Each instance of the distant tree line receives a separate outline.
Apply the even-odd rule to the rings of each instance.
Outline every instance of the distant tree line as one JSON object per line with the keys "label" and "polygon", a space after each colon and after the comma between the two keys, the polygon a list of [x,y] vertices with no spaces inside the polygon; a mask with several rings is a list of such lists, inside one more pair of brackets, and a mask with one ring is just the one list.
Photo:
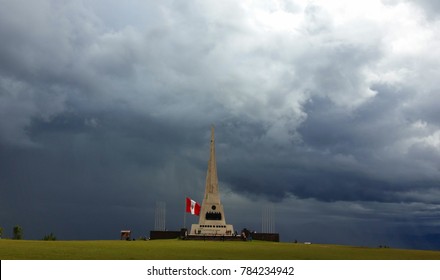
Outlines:
{"label": "distant tree line", "polygon": [[21,226],[17,225],[13,227],[13,239],[18,240],[24,239],[23,238],[23,230]]}
{"label": "distant tree line", "polygon": [[[23,230],[21,226],[17,225],[13,227],[13,239],[14,239],[18,240],[23,239]],[[0,239],[3,238],[3,231],[4,231],[3,227],[0,227]]]}
{"label": "distant tree line", "polygon": [[44,236],[43,239],[43,240],[48,241],[55,241],[57,239],[55,235],[51,232],[50,234]]}
{"label": "distant tree line", "polygon": [[[22,240],[23,238],[23,229],[20,225],[16,225],[13,227],[12,238],[12,239],[17,240]],[[45,235],[42,239],[42,240],[49,241],[53,241],[58,240],[53,232],[50,233]],[[4,230],[3,227],[0,227],[0,239],[5,237],[3,235]]]}
{"label": "distant tree line", "polygon": [[[13,232],[12,239],[19,240],[23,239],[23,230],[21,226],[17,225],[16,224],[13,228]],[[0,238],[3,238],[3,233],[4,231],[3,227],[0,227]]]}

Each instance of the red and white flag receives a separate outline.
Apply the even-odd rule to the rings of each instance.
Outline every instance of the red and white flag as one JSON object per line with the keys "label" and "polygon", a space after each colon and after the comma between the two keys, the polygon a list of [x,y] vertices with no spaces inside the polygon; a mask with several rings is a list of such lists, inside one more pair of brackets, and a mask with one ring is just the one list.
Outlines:
{"label": "red and white flag", "polygon": [[199,216],[200,215],[200,211],[201,207],[197,202],[187,197],[186,200],[186,212],[188,213],[192,213],[190,214],[195,215]]}

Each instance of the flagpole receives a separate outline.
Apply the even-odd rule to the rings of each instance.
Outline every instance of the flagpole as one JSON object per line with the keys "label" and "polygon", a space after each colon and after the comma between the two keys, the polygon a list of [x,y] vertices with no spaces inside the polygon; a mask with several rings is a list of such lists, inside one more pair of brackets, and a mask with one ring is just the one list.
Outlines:
{"label": "flagpole", "polygon": [[184,213],[184,219],[183,228],[186,228],[186,210]]}
{"label": "flagpole", "polygon": [[185,201],[184,216],[183,228],[186,228],[186,199]]}

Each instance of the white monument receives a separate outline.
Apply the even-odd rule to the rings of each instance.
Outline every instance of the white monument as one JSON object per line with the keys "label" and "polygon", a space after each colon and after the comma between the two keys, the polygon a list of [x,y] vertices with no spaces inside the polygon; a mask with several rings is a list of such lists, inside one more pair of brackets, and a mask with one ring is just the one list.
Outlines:
{"label": "white monument", "polygon": [[220,201],[216,163],[215,156],[214,127],[211,127],[210,159],[209,158],[205,189],[205,193],[201,208],[198,224],[192,224],[190,235],[207,235],[211,236],[220,235],[230,236],[234,234],[233,225],[227,224],[226,223],[223,206]]}

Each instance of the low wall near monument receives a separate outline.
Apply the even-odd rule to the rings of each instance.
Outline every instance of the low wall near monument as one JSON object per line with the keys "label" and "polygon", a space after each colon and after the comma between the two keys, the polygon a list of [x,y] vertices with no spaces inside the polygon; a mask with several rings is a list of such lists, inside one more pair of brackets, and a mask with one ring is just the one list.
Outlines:
{"label": "low wall near monument", "polygon": [[181,231],[150,231],[150,240],[163,239],[175,239],[180,237],[181,235]]}
{"label": "low wall near monument", "polygon": [[270,241],[275,242],[279,242],[279,233],[253,233],[252,236],[253,239],[255,240]]}

